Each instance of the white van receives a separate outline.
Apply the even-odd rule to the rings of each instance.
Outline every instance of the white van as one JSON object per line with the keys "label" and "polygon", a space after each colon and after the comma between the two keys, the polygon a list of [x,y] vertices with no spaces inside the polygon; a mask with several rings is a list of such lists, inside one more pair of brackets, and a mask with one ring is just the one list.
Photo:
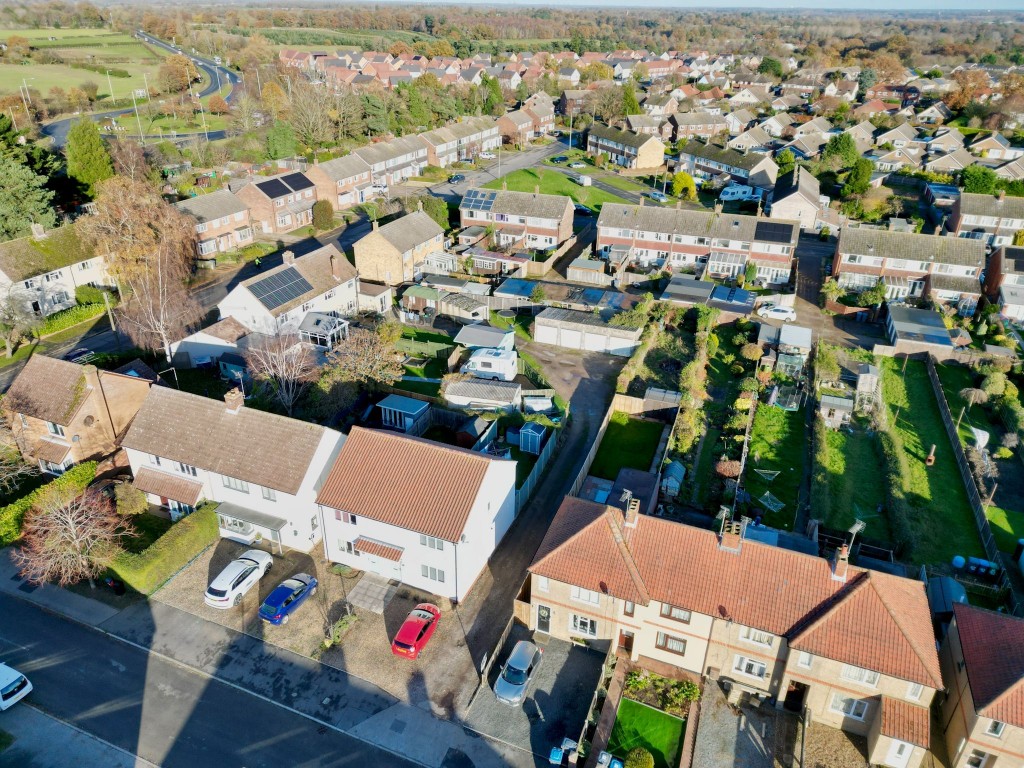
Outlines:
{"label": "white van", "polygon": [[588,175],[581,174],[576,177],[576,180],[579,185],[586,187],[592,186],[592,177]]}
{"label": "white van", "polygon": [[468,362],[461,367],[460,372],[472,374],[476,378],[492,380],[513,381],[518,373],[518,355],[516,351],[491,348],[484,348],[474,351]]}

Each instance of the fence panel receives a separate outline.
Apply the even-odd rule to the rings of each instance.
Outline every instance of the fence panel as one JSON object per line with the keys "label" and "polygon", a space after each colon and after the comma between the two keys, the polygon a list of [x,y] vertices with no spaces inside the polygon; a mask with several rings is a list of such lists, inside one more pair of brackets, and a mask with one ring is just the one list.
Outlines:
{"label": "fence panel", "polygon": [[529,501],[539,482],[554,452],[556,446],[560,441],[562,434],[562,430],[555,430],[549,436],[547,442],[538,457],[537,461],[523,485],[516,490],[516,511],[517,515]]}

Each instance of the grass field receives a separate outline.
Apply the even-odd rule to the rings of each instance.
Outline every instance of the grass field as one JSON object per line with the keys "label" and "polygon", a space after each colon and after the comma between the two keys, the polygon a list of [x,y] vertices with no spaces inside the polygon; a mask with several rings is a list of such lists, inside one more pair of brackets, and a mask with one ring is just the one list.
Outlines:
{"label": "grass field", "polygon": [[647,749],[654,757],[655,768],[675,768],[679,759],[679,751],[685,728],[685,721],[624,697],[620,702],[607,749],[613,756],[624,760],[631,749],[639,747]]}
{"label": "grass field", "polygon": [[352,46],[364,50],[385,49],[395,42],[405,42],[410,44],[422,41],[433,42],[439,40],[429,34],[402,30],[358,31],[322,29],[318,28],[302,29],[272,27],[258,30],[236,28],[227,29],[233,34],[250,34],[255,32],[263,36],[273,44],[275,48],[287,48],[304,51],[321,50],[326,46]]}
{"label": "grass field", "polygon": [[829,514],[824,522],[827,526],[840,529],[848,529],[857,518],[866,522],[865,536],[890,541],[891,533],[888,521],[884,514],[878,514],[877,509],[885,500],[885,486],[878,481],[883,472],[882,460],[876,437],[862,431],[852,433],[842,430],[827,430],[828,460],[824,466],[827,472],[830,501]]}
{"label": "grass field", "polygon": [[[911,559],[916,563],[932,563],[949,562],[954,555],[984,556],[962,482],[931,386],[924,362],[911,361],[907,363],[905,374],[901,376],[902,362],[887,357],[883,362],[883,392],[889,415],[890,428],[898,430],[904,442],[908,468],[902,482],[909,504],[918,511],[913,517],[916,545]],[[925,461],[932,444],[937,445],[935,466],[925,467]]]}
{"label": "grass field", "polygon": [[[757,409],[751,433],[748,463],[745,472],[744,486],[755,501],[767,491],[784,503],[784,507],[777,514],[757,503],[756,508],[763,516],[764,523],[769,526],[786,530],[792,529],[796,511],[799,490],[803,475],[805,454],[806,432],[803,410],[793,412],[762,404]],[[754,468],[780,472],[770,483],[756,472]]]}
{"label": "grass field", "polygon": [[538,185],[542,194],[565,195],[595,211],[599,211],[603,203],[626,203],[624,199],[593,187],[582,187],[561,173],[544,169],[522,169],[495,180],[484,186],[491,189],[501,189],[504,181],[510,191],[533,192]]}
{"label": "grass field", "polygon": [[663,427],[660,423],[631,418],[626,413],[614,412],[590,470],[591,475],[614,481],[622,467],[629,467],[645,471],[649,470],[658,446]]}

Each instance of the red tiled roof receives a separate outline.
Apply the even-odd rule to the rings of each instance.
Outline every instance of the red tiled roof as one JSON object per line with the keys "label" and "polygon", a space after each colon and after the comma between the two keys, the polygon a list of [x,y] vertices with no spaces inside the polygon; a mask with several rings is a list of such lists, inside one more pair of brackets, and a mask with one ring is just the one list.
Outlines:
{"label": "red tiled roof", "polygon": [[902,700],[882,695],[880,733],[885,736],[926,748],[930,748],[930,709]]}
{"label": "red tiled roof", "polygon": [[135,487],[144,492],[192,506],[196,506],[202,492],[202,483],[197,481],[142,467],[136,474],[134,482]]}
{"label": "red tiled roof", "polygon": [[56,464],[61,464],[65,459],[71,450],[71,445],[63,442],[58,442],[54,440],[42,439],[29,451],[30,455],[39,460],[47,461]]}
{"label": "red tiled roof", "polygon": [[[620,546],[614,533],[622,518],[619,510],[569,496],[562,504],[529,570],[535,574],[642,604],[652,599],[788,637],[802,638],[803,646],[819,655],[879,671],[884,674],[937,688],[942,686],[924,585],[915,581],[850,567],[847,582],[833,580],[830,564],[824,559],[745,540],[738,554],[721,550],[715,533],[641,514],[635,529],[622,531],[626,542]],[[634,562],[639,583],[630,576],[630,561]]]}
{"label": "red tiled roof", "polygon": [[366,537],[359,537],[353,543],[353,547],[360,552],[370,555],[377,556],[396,562],[400,561],[403,553],[403,548],[391,545]]}
{"label": "red tiled roof", "polygon": [[965,666],[976,711],[983,716],[1024,728],[1024,620],[964,604],[954,604],[954,613]]}
{"label": "red tiled roof", "polygon": [[316,499],[318,504],[452,542],[458,542],[492,463],[506,460],[491,458],[478,452],[446,446],[430,441],[384,431],[353,427]]}

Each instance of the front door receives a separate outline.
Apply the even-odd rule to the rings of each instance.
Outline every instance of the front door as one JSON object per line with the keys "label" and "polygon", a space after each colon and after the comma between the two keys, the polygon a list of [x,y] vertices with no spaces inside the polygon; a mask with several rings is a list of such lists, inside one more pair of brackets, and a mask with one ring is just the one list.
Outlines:
{"label": "front door", "polygon": [[632,631],[620,630],[619,640],[618,643],[619,649],[628,654],[632,653],[634,638],[634,634]]}
{"label": "front door", "polygon": [[537,607],[537,631],[545,633],[550,633],[551,608],[539,604]]}
{"label": "front door", "polygon": [[891,743],[885,764],[891,768],[906,768],[912,753],[912,746],[908,743],[895,740]]}

